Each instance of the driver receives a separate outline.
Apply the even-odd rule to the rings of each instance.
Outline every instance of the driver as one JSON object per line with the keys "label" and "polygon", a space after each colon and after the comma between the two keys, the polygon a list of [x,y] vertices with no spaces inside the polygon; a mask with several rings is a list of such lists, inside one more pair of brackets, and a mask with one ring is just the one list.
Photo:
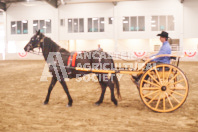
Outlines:
{"label": "driver", "polygon": [[[151,57],[146,57],[146,59],[149,59],[155,56],[163,54],[171,54],[171,47],[168,41],[168,33],[164,31],[162,31],[161,34],[157,34],[157,36],[160,36],[160,40],[162,43],[162,45],[158,53],[150,56]],[[151,62],[153,62],[158,63],[156,64],[163,63],[170,64],[170,57],[158,57],[160,58],[152,59]],[[139,80],[142,74],[139,75],[135,76],[132,76],[133,79],[135,79],[136,85]]]}
{"label": "driver", "polygon": [[[152,58],[151,57],[163,54],[171,54],[171,47],[168,41],[168,37],[169,39],[168,34],[168,33],[164,31],[162,31],[161,34],[156,35],[159,36],[160,36],[160,41],[163,43],[161,47],[159,52],[158,53],[151,56],[148,58]],[[161,57],[151,60],[155,62],[158,63],[163,63],[170,64],[170,57]]]}

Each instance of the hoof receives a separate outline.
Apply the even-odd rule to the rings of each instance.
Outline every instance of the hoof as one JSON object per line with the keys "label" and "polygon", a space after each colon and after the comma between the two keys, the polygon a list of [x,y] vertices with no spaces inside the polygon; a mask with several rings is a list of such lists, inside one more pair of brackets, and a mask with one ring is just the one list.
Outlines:
{"label": "hoof", "polygon": [[101,104],[99,103],[95,103],[96,106],[99,106]]}
{"label": "hoof", "polygon": [[49,103],[45,101],[43,104],[43,105],[47,105]]}
{"label": "hoof", "polygon": [[73,106],[68,104],[67,107],[71,107]]}
{"label": "hoof", "polygon": [[98,106],[103,102],[98,101],[94,104],[97,106]]}
{"label": "hoof", "polygon": [[68,107],[72,107],[72,102],[69,102],[67,106]]}
{"label": "hoof", "polygon": [[116,99],[114,102],[113,100],[114,105],[117,106],[118,106],[118,103]]}

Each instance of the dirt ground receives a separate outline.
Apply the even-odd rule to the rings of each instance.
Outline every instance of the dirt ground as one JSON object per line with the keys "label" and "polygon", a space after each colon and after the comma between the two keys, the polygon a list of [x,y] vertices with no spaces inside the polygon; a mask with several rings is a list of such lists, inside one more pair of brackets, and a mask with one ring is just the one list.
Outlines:
{"label": "dirt ground", "polygon": [[26,132],[37,131],[52,131],[56,132],[63,131],[67,132],[76,131],[82,131],[91,132],[102,131],[106,132],[109,131],[130,132],[134,131],[143,132],[147,131],[166,132],[172,131],[177,132],[177,131],[196,132],[198,131],[198,81],[197,83],[198,75],[198,63],[193,62],[181,63],[180,67],[186,74],[188,78],[190,86],[190,89],[188,97],[184,105],[175,111],[170,113],[157,113],[152,111],[145,106],[141,100],[137,89],[130,79],[130,75],[123,75],[120,82],[120,86],[122,98],[117,107],[110,101],[110,90],[107,88],[103,104],[99,106],[95,106],[94,104],[99,98],[101,91],[99,83],[91,81],[89,82],[82,81],[77,83],[74,78],[67,82],[69,90],[74,102],[71,108],[66,107],[68,101],[65,93],[59,82],[58,82],[52,92],[50,100],[48,105],[42,105],[46,96],[50,81],[50,77],[47,81],[39,81],[45,64],[44,61],[0,61],[0,131],[10,131],[15,132],[22,131]]}

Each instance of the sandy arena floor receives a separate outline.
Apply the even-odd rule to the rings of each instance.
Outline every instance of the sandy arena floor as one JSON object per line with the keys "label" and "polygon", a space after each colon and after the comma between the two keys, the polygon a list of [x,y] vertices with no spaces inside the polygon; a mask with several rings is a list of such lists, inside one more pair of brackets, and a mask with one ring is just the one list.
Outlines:
{"label": "sandy arena floor", "polygon": [[198,132],[198,81],[197,83],[198,75],[198,63],[183,63],[179,66],[186,73],[189,80],[190,90],[187,100],[181,108],[171,113],[156,113],[147,108],[140,99],[139,93],[135,86],[131,81],[129,75],[123,75],[123,76],[120,82],[120,86],[122,98],[117,107],[110,101],[110,90],[107,89],[103,105],[97,106],[93,105],[99,98],[101,90],[98,82],[88,82],[82,81],[79,83],[73,79],[68,82],[67,83],[69,90],[74,102],[72,108],[66,108],[67,98],[65,93],[59,82],[58,82],[52,92],[50,100],[48,105],[43,105],[43,102],[46,96],[49,84],[51,79],[49,77],[47,82],[41,82],[40,79],[44,66],[44,61],[0,61],[0,131],[4,132],[5,131],[19,132],[52,131],[56,132],[63,131],[79,131],[92,132],[101,131],[105,132],[109,131],[128,132],[135,132],[133,131],[142,132],[148,131],[161,132],[167,132],[171,131],[178,132],[184,131],[189,132]]}

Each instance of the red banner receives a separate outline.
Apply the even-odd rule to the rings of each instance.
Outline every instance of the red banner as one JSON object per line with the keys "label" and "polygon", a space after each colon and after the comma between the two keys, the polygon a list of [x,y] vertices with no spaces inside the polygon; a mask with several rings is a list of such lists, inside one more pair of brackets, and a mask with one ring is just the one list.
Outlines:
{"label": "red banner", "polygon": [[185,56],[192,57],[194,57],[196,55],[196,51],[186,51],[184,52]]}
{"label": "red banner", "polygon": [[134,52],[134,55],[137,57],[142,57],[147,53],[144,51],[137,51],[139,52]]}
{"label": "red banner", "polygon": [[23,57],[27,56],[27,52],[22,52],[17,54],[19,55],[19,56],[23,58]]}

